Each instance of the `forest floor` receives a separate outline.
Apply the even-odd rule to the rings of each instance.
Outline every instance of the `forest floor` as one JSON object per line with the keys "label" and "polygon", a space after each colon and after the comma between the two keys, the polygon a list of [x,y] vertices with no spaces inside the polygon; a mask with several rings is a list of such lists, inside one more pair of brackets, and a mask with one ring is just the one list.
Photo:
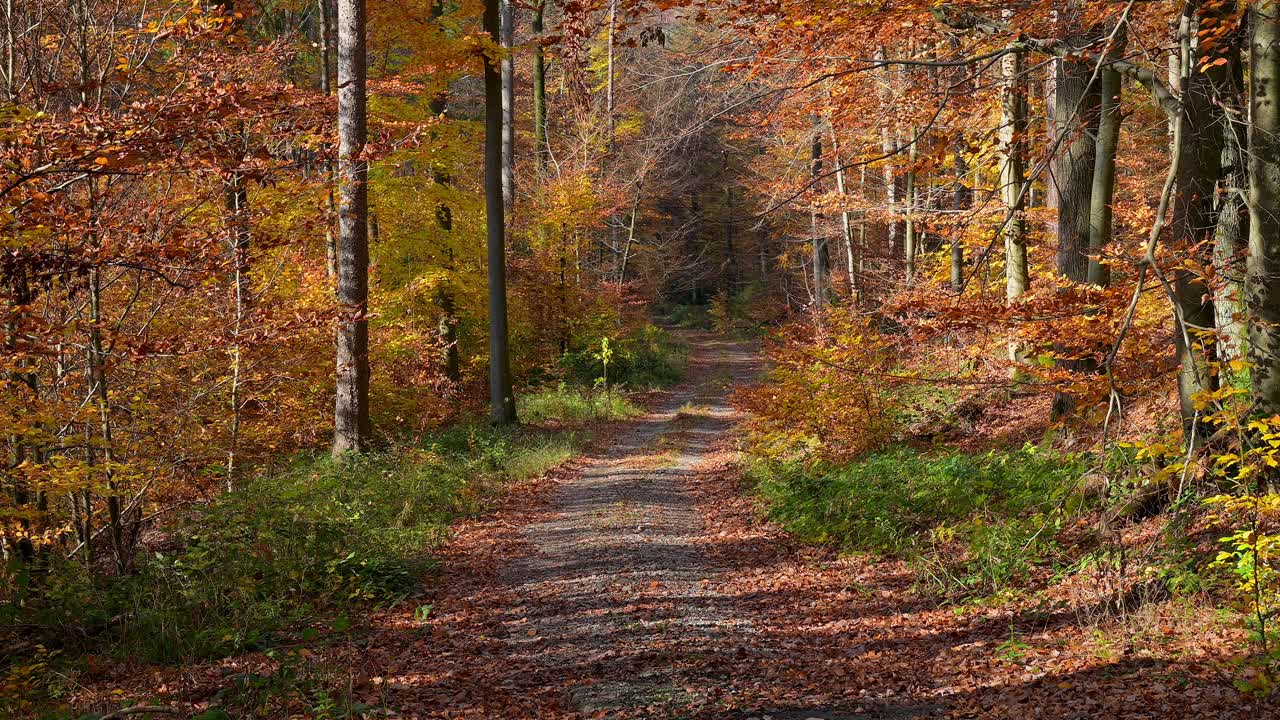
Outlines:
{"label": "forest floor", "polygon": [[[344,699],[303,715],[417,718],[695,718],[776,720],[947,717],[1004,718],[1182,718],[1271,717],[1276,708],[1236,692],[1228,657],[1239,636],[1229,624],[1170,603],[1156,603],[1120,622],[1095,607],[1058,605],[1035,600],[997,605],[945,606],[914,594],[911,569],[902,562],[867,556],[845,556],[796,542],[762,517],[737,471],[733,427],[742,419],[730,403],[733,388],[761,372],[755,345],[690,330],[691,357],[685,382],[652,398],[649,414],[602,430],[587,455],[516,491],[501,511],[459,524],[426,597],[378,612],[294,657],[304,675],[319,676]],[[210,704],[196,700],[235,673],[280,674],[286,666],[280,655],[261,655],[171,678],[169,699],[197,710]]]}

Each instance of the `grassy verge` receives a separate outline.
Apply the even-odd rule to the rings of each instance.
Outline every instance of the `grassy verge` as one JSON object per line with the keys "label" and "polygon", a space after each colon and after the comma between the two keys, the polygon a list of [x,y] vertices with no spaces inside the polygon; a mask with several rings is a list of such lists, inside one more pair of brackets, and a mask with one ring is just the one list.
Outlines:
{"label": "grassy verge", "polygon": [[372,605],[397,603],[415,592],[432,563],[431,552],[446,539],[452,521],[490,509],[511,483],[539,475],[576,452],[582,438],[576,433],[527,430],[500,432],[478,425],[453,427],[412,444],[338,462],[325,457],[300,457],[283,473],[256,480],[175,521],[164,536],[151,538],[134,575],[119,577],[92,576],[73,560],[55,563],[30,589],[0,608],[0,624],[25,629],[10,639],[0,675],[5,691],[0,711],[17,711],[32,702],[54,701],[64,688],[58,676],[74,677],[93,658],[180,664],[276,646],[319,622],[345,630],[348,612]]}
{"label": "grassy verge", "polygon": [[537,424],[551,422],[576,423],[591,421],[623,419],[640,415],[644,412],[623,393],[587,389],[562,383],[557,386],[544,388],[525,394],[520,398],[520,412],[523,421]]}
{"label": "grassy verge", "polygon": [[1075,491],[1085,465],[1077,456],[1027,449],[974,456],[957,452],[922,453],[904,447],[874,453],[848,465],[837,466],[756,460],[747,473],[772,518],[806,541],[833,545],[845,551],[873,551],[911,558],[923,583],[949,595],[986,595],[1026,578],[1035,568],[1051,565],[1056,554],[1055,535],[1065,515],[1076,510]]}

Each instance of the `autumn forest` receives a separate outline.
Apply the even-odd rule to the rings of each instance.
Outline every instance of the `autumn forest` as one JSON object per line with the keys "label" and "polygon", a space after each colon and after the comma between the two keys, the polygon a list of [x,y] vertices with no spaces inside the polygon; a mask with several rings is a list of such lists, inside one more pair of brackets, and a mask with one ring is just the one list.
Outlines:
{"label": "autumn forest", "polygon": [[839,720],[930,718],[1267,718],[1280,716],[1280,1],[1238,0],[0,0],[0,716],[49,720],[308,718]]}

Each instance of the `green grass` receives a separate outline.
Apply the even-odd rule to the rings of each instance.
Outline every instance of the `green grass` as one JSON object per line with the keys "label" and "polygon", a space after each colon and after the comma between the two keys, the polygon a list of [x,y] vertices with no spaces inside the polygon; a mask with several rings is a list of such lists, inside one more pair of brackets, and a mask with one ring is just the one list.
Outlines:
{"label": "green grass", "polygon": [[1032,568],[1051,562],[1055,551],[1054,536],[1071,504],[1067,501],[1085,467],[1078,456],[1027,449],[974,455],[951,451],[927,455],[907,448],[883,450],[841,467],[757,460],[748,471],[756,492],[763,498],[770,517],[806,541],[833,545],[845,551],[872,551],[912,558],[922,582],[948,594],[974,595],[995,592],[1026,577]]}
{"label": "green grass", "polygon": [[[632,388],[659,388],[674,385],[683,377],[689,351],[687,343],[682,339],[654,325],[644,325],[620,337],[610,337],[611,352],[607,380],[611,387]],[[605,370],[601,355],[602,337],[593,335],[579,338],[573,351],[564,354],[560,359],[561,369],[572,385],[593,386],[604,378]]]}
{"label": "green grass", "polygon": [[0,609],[0,622],[57,629],[46,641],[63,647],[68,658],[81,651],[174,664],[273,646],[287,635],[327,617],[342,626],[344,614],[363,606],[395,603],[415,593],[432,564],[431,552],[447,538],[451,522],[490,509],[510,483],[535,476],[570,457],[580,443],[575,434],[526,431],[499,432],[479,425],[456,427],[431,436],[414,445],[336,461],[324,456],[300,457],[283,473],[259,479],[174,522],[168,551],[144,553],[135,576],[93,579],[74,561],[55,565],[36,590]]}
{"label": "green grass", "polygon": [[523,394],[520,398],[520,411],[522,419],[526,422],[537,424],[551,421],[575,423],[598,420],[609,420],[633,417],[643,414],[643,410],[630,401],[625,395],[619,392],[606,392],[602,390],[590,390],[561,383],[555,387],[550,387]]}

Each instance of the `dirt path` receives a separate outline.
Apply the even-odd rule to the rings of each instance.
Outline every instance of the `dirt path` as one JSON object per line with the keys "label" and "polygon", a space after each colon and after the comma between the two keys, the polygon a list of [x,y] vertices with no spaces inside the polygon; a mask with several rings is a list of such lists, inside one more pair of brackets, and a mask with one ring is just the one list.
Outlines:
{"label": "dirt path", "polygon": [[582,711],[602,711],[694,701],[688,688],[700,679],[688,670],[701,672],[708,648],[722,635],[750,633],[750,624],[726,611],[726,599],[717,589],[722,572],[699,544],[706,532],[686,485],[716,451],[737,418],[727,399],[733,385],[754,377],[757,357],[746,344],[694,334],[688,381],[667,397],[653,413],[623,428],[603,454],[555,489],[548,518],[525,527],[521,536],[532,551],[501,573],[521,602],[509,623],[515,650],[550,671],[573,672],[594,681],[570,689],[570,702]]}
{"label": "dirt path", "polygon": [[[589,456],[517,494],[504,511],[463,526],[443,554],[443,574],[426,614],[398,609],[373,617],[371,632],[346,654],[352,693],[389,717],[515,720],[530,718],[629,718],[649,720],[858,720],[927,717],[1014,718],[1139,718],[1258,717],[1259,708],[1236,694],[1214,650],[1195,645],[1220,630],[1192,624],[1185,637],[1138,637],[1125,649],[1106,644],[1085,607],[1045,607],[1033,598],[1003,607],[950,608],[922,601],[912,590],[913,572],[900,561],[849,557],[797,544],[778,528],[762,520],[738,484],[729,440],[738,417],[728,402],[733,386],[757,374],[759,361],[751,345],[693,332],[689,377],[645,417],[621,425]],[[1150,631],[1167,621],[1154,616],[1135,625]]]}

